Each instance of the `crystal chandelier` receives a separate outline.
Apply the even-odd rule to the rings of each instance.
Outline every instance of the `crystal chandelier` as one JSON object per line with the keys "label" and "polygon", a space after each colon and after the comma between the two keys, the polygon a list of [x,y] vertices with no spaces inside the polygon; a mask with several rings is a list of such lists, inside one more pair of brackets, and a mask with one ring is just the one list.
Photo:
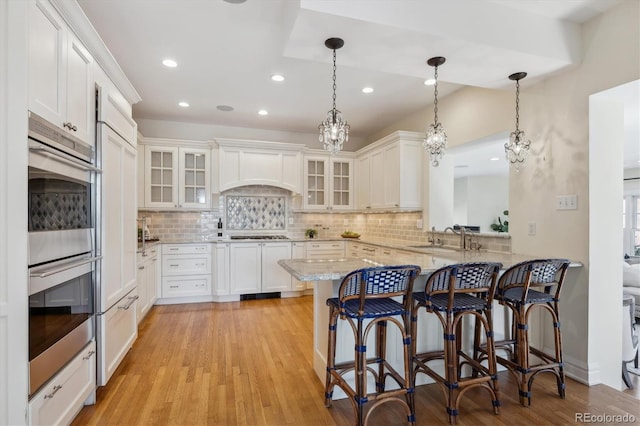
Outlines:
{"label": "crystal chandelier", "polygon": [[510,75],[508,79],[516,81],[516,126],[515,131],[510,134],[509,141],[504,145],[505,149],[506,158],[518,172],[523,165],[528,154],[531,142],[525,136],[524,132],[519,129],[519,81],[527,76],[527,72],[519,72]]}
{"label": "crystal chandelier", "polygon": [[438,66],[444,64],[446,60],[444,57],[433,57],[427,60],[427,65],[435,67],[434,80],[435,78],[434,91],[434,123],[430,125],[427,130],[426,136],[423,142],[423,147],[430,156],[432,164],[436,168],[439,164],[439,160],[443,157],[446,147],[447,138],[446,133],[441,123],[438,122]]}
{"label": "crystal chandelier", "polygon": [[324,149],[334,154],[340,151],[343,147],[344,142],[348,141],[350,125],[344,120],[340,111],[336,109],[336,50],[340,48],[344,45],[344,41],[339,38],[330,38],[325,41],[325,47],[333,50],[333,105],[332,109],[328,111],[326,118],[318,127],[319,133],[319,141],[324,144]]}

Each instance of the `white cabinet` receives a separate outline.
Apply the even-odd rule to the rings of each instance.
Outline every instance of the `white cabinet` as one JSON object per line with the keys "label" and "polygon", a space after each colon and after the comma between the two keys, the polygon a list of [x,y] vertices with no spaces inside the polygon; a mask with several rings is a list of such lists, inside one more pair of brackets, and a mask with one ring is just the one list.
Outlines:
{"label": "white cabinet", "polygon": [[231,294],[250,294],[287,291],[291,290],[292,280],[291,275],[278,264],[278,260],[291,258],[291,242],[240,242],[230,244],[230,288]]}
{"label": "white cabinet", "polygon": [[139,298],[137,304],[137,322],[139,324],[149,311],[157,298],[158,278],[159,276],[158,271],[160,264],[158,261],[159,255],[158,250],[158,246],[154,246],[147,249],[146,254],[138,253],[137,292]]}
{"label": "white cabinet", "polygon": [[357,176],[358,208],[363,209],[422,209],[422,156],[424,155],[420,141],[413,134],[407,135],[403,132],[397,132],[375,143],[358,154],[357,161]]}
{"label": "white cabinet", "polygon": [[[219,190],[223,191],[245,185],[265,185],[276,186],[297,193],[301,193],[301,146],[294,144],[264,142],[234,141],[218,139],[219,151]],[[264,149],[266,145],[270,149]]]}
{"label": "white cabinet", "polygon": [[[292,254],[291,259],[302,259],[306,258],[306,242],[292,242]],[[296,291],[301,291],[307,289],[307,283],[303,281],[300,281],[294,277],[292,277],[292,290]]]}
{"label": "white cabinet", "polygon": [[212,271],[211,262],[211,244],[206,243],[202,244],[162,244],[162,298],[168,298],[202,296],[211,296],[211,275]]}
{"label": "white cabinet", "polygon": [[101,264],[101,287],[99,312],[104,312],[133,289],[136,284],[137,217],[136,200],[136,193],[130,186],[135,181],[136,163],[136,152],[133,147],[107,126],[101,126],[102,162],[102,172],[99,177],[102,183],[102,194],[101,253],[103,257]]}
{"label": "white cabinet", "polygon": [[144,188],[144,204],[140,207],[153,208],[186,209],[207,209],[211,207],[211,180],[210,173],[211,169],[210,158],[211,153],[209,149],[192,147],[160,146],[145,145],[144,166],[140,180]]}
{"label": "white cabinet", "polygon": [[213,289],[213,296],[225,296],[230,294],[230,275],[229,271],[230,253],[230,243],[217,243],[215,247],[215,269]]}
{"label": "white cabinet", "polygon": [[137,337],[137,324],[136,315],[138,295],[137,296],[135,288],[106,312],[97,316],[99,342],[98,361],[98,386],[102,386],[106,385],[118,366],[134,343]]}
{"label": "white cabinet", "polygon": [[304,163],[305,186],[304,187],[304,208],[311,210],[347,210],[353,208],[354,203],[353,198],[353,182],[354,178],[353,165],[353,160],[349,158],[330,157],[322,156],[305,156]]}
{"label": "white cabinet", "polygon": [[29,109],[39,115],[89,144],[94,145],[95,117],[95,94],[91,74],[92,57],[80,42],[48,1],[38,0],[30,4],[29,25]]}
{"label": "white cabinet", "polygon": [[96,346],[95,341],[91,341],[86,347],[42,388],[29,402],[29,425],[48,425],[69,424],[81,409],[86,399],[96,390]]}

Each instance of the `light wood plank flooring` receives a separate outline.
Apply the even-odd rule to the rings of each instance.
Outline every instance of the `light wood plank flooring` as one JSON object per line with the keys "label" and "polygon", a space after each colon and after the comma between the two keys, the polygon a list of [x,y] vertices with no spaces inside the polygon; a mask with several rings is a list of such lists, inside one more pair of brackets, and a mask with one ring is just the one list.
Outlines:
{"label": "light wood plank flooring", "polygon": [[[312,370],[312,297],[289,299],[273,299],[226,303],[204,303],[154,307],[142,324],[137,342],[107,385],[98,390],[97,405],[84,407],[72,424],[148,425],[353,425],[352,408],[347,400],[336,401],[331,408],[324,408],[323,385]],[[515,381],[506,372],[500,374],[502,410],[500,416],[493,415],[487,391],[471,390],[463,397],[458,425],[525,425],[575,424],[575,413],[618,415],[631,414],[640,422],[640,404],[633,391],[619,392],[603,385],[588,387],[571,380],[567,384],[567,399],[561,400],[555,392],[555,381],[550,374],[539,374],[534,383],[532,407],[519,406]],[[417,387],[417,425],[447,424],[442,392],[435,384]],[[404,425],[404,417],[393,404],[385,404],[375,411],[375,425]],[[640,385],[638,378],[634,375],[635,385]]]}

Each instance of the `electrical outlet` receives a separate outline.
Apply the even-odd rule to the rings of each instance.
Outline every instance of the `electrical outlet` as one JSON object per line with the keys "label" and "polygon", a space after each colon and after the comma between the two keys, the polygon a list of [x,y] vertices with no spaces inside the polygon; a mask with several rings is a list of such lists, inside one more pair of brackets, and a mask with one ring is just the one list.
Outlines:
{"label": "electrical outlet", "polygon": [[532,236],[536,235],[537,227],[536,222],[528,222],[528,235]]}
{"label": "electrical outlet", "polygon": [[349,220],[345,218],[344,220],[343,218],[343,226],[348,226],[349,224]]}
{"label": "electrical outlet", "polygon": [[288,219],[288,223],[289,225],[293,225],[294,223],[294,219],[293,217],[289,217]]}
{"label": "electrical outlet", "polygon": [[422,229],[423,227],[423,223],[422,219],[419,219],[416,221],[416,225],[417,229]]}
{"label": "electrical outlet", "polygon": [[382,219],[379,219],[378,221],[378,225],[382,225]]}

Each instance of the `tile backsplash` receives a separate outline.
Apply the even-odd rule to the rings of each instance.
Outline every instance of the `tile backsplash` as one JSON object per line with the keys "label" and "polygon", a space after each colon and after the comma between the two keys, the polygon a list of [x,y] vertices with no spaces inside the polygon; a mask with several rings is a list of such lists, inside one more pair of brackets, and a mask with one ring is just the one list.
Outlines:
{"label": "tile backsplash", "polygon": [[[151,236],[166,240],[187,240],[198,241],[217,234],[218,219],[222,219],[224,235],[231,235],[248,231],[278,231],[292,238],[303,238],[306,229],[313,228],[318,231],[318,238],[339,238],[342,232],[349,230],[360,233],[363,238],[393,240],[399,242],[407,242],[407,245],[428,244],[429,234],[426,229],[417,229],[417,221],[423,218],[421,212],[381,213],[356,213],[352,212],[312,213],[302,213],[293,209],[291,205],[300,205],[300,195],[292,196],[290,192],[279,188],[259,186],[248,186],[226,192],[219,197],[219,209],[200,212],[163,212],[140,210],[139,217],[147,216]],[[511,240],[504,234],[489,235],[485,234],[477,238],[484,249],[505,252],[511,252]],[[437,236],[445,245],[458,246],[459,236],[449,233],[445,234],[439,232]]]}

